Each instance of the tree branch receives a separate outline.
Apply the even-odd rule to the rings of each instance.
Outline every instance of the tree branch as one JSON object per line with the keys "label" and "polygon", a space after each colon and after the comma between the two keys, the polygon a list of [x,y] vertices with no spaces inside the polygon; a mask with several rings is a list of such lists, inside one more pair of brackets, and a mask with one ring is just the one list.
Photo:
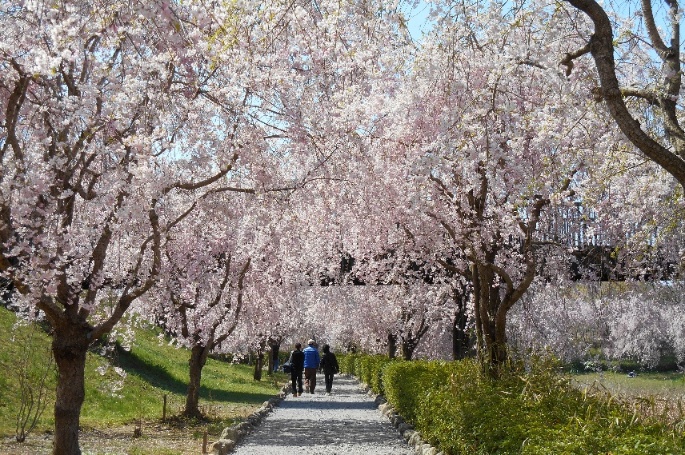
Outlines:
{"label": "tree branch", "polygon": [[613,34],[612,24],[603,8],[595,0],[564,0],[569,4],[582,11],[593,21],[595,30],[588,44],[596,65],[601,85],[602,95],[612,116],[623,133],[639,150],[669,173],[685,188],[685,162],[682,157],[685,156],[685,145],[674,144],[677,153],[673,153],[647,134],[641,127],[639,122],[634,118],[628,109],[623,98],[617,77],[614,57]]}
{"label": "tree branch", "polygon": [[573,59],[574,60],[586,54],[590,53],[591,49],[589,43],[580,49],[575,52],[571,53],[567,53],[561,61],[560,64],[566,66],[566,71],[565,73],[567,77],[571,75],[574,65]]}

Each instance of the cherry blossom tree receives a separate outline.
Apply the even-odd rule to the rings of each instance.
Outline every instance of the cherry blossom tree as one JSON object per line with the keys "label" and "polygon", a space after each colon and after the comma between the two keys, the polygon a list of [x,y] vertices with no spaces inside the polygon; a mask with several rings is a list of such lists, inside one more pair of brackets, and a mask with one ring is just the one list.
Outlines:
{"label": "cherry blossom tree", "polygon": [[[250,224],[254,219],[243,213],[251,207],[249,200],[252,196],[233,193],[232,197],[220,198],[221,202],[203,200],[192,219],[187,219],[168,231],[163,247],[165,261],[154,291],[141,299],[140,313],[144,317],[152,316],[165,332],[190,351],[189,368],[189,380],[184,415],[190,417],[200,417],[199,398],[202,370],[211,352],[217,351],[236,328],[240,318],[243,305],[243,293],[249,279],[251,256],[258,249],[249,233],[255,228]],[[221,206],[234,208],[229,211],[215,210]],[[246,243],[251,243],[251,248],[242,248]]]}
{"label": "cherry blossom tree", "polygon": [[458,274],[465,275],[472,281],[475,304],[474,316],[480,356],[496,375],[498,366],[507,360],[506,329],[508,312],[526,292],[537,276],[537,259],[547,246],[538,231],[548,208],[554,205],[572,203],[579,186],[578,176],[584,165],[584,154],[601,153],[614,143],[612,132],[601,120],[601,111],[577,95],[587,89],[589,70],[578,67],[569,81],[552,56],[575,45],[563,38],[573,31],[554,24],[552,15],[543,19],[537,5],[510,9],[497,3],[472,5],[468,2],[448,2],[443,8],[443,15],[423,43],[414,63],[415,70],[393,109],[393,134],[386,132],[388,155],[405,155],[404,180],[416,189],[406,204],[433,224],[434,228],[415,231],[431,239],[448,237],[452,249],[462,252],[461,263],[449,263],[447,255],[435,249],[436,259]]}
{"label": "cherry blossom tree", "polygon": [[[392,314],[392,318],[386,322],[384,340],[387,340],[387,353],[393,359],[399,352],[405,360],[411,359],[416,348],[430,329],[444,319],[450,319],[452,306],[446,302],[455,297],[448,283],[454,283],[453,278],[436,262],[431,260],[431,251],[414,249],[413,235],[407,235],[407,231],[394,227],[395,235],[380,231],[375,243],[366,244],[367,248],[381,248],[381,251],[366,251],[362,257],[355,258],[347,277],[342,282],[363,283],[361,292],[367,291],[369,299],[380,300],[385,312]],[[386,227],[385,223],[378,222],[377,226]]]}
{"label": "cherry blossom tree", "polygon": [[630,360],[651,368],[665,361],[666,356],[673,356],[677,362],[682,363],[685,357],[682,340],[682,285],[677,282],[571,282],[567,281],[541,287],[530,293],[513,312],[510,328],[512,345],[522,353],[548,350],[568,364],[596,362],[600,358],[612,361]]}
{"label": "cherry blossom tree", "polygon": [[[3,5],[2,100],[2,150],[0,246],[0,267],[19,292],[16,304],[41,310],[53,328],[53,352],[59,372],[55,410],[54,453],[78,454],[78,421],[84,397],[84,367],[87,348],[114,328],[132,303],[149,290],[161,271],[163,231],[175,220],[165,217],[164,202],[172,193],[196,191],[217,181],[231,170],[237,161],[237,118],[224,109],[233,104],[230,98],[220,107],[200,96],[221,78],[212,76],[211,65],[192,50],[208,35],[190,20],[208,21],[204,10],[153,3],[109,3],[96,8],[80,3],[43,4],[18,2]],[[209,126],[202,117],[217,118],[217,125]],[[238,96],[236,107],[243,106],[244,96]]]}
{"label": "cherry blossom tree", "polygon": [[337,285],[317,286],[303,285],[298,287],[296,297],[299,307],[303,309],[299,326],[293,333],[293,341],[301,341],[313,337],[319,344],[327,343],[335,348],[351,352],[380,353],[384,351],[387,333],[397,320],[397,306],[391,301],[386,300],[384,286],[370,285]]}
{"label": "cherry blossom tree", "polygon": [[[617,7],[611,4],[603,5],[591,0],[569,0],[564,3],[571,5],[581,16],[576,18],[572,13],[567,17],[582,24],[589,19],[592,29],[579,28],[583,45],[565,55],[562,61],[570,74],[584,55],[590,54],[596,66],[599,85],[593,91],[593,97],[605,103],[612,117],[625,136],[640,152],[640,158],[654,163],[673,177],[681,188],[670,188],[657,176],[657,185],[651,184],[652,188],[665,195],[658,207],[668,206],[665,210],[657,211],[652,204],[642,204],[643,218],[647,220],[653,217],[652,228],[636,235],[634,227],[628,226],[625,234],[634,237],[633,246],[639,256],[645,254],[645,246],[653,243],[652,239],[675,229],[682,230],[682,187],[685,183],[685,160],[680,100],[682,85],[680,27],[682,15],[678,2],[643,0],[639,2],[625,2]],[[645,172],[639,179],[629,183],[622,189],[649,196],[652,190],[640,184],[655,180],[656,172]],[[681,251],[683,246],[673,245],[669,251]],[[642,198],[638,196],[630,203],[637,205]],[[682,262],[682,256],[673,262]]]}

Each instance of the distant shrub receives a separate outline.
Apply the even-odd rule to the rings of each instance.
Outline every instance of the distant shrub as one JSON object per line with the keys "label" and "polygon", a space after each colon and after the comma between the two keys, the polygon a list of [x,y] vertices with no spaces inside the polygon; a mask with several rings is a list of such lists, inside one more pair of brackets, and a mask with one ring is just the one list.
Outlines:
{"label": "distant shrub", "polygon": [[346,374],[358,376],[357,368],[356,364],[358,359],[361,355],[359,354],[350,353],[346,354],[340,354],[336,356],[339,364],[340,372]]}
{"label": "distant shrub", "polygon": [[385,366],[391,362],[388,356],[374,355],[372,356],[363,356],[360,360],[360,369],[358,377],[359,377],[361,381],[368,385],[375,394],[383,394],[384,392],[383,373]]}

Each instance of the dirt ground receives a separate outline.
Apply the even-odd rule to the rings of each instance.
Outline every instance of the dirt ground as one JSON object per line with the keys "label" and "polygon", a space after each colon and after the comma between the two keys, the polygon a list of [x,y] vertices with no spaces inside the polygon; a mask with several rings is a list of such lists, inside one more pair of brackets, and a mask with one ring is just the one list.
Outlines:
{"label": "dirt ground", "polygon": [[[141,426],[141,436],[134,436],[138,425],[130,425],[103,430],[90,430],[80,433],[80,444],[83,455],[172,455],[201,454],[203,446],[203,435],[205,427],[201,425],[187,425],[176,423],[167,424],[150,422]],[[52,434],[30,434],[25,443],[18,443],[12,438],[7,438],[0,441],[0,455],[50,455],[52,450]],[[219,437],[208,435],[209,445]]]}

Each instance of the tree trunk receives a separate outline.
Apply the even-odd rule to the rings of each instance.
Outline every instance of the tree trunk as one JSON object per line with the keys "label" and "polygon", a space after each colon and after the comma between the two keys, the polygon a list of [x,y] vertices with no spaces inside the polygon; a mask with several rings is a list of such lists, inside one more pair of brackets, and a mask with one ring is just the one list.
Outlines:
{"label": "tree trunk", "polygon": [[466,329],[468,318],[465,307],[460,307],[455,314],[452,327],[452,356],[453,360],[461,360],[469,357],[471,336]]}
{"label": "tree trunk", "polygon": [[403,338],[401,342],[401,352],[403,360],[411,360],[413,356],[414,351],[418,343],[411,339],[405,339]]}
{"label": "tree trunk", "polygon": [[452,323],[452,356],[453,360],[460,360],[468,357],[471,346],[471,334],[467,331],[468,321],[468,306],[469,294],[465,285],[460,288],[453,288],[453,299],[456,305],[456,309]]}
{"label": "tree trunk", "polygon": [[271,349],[269,357],[268,374],[271,375],[275,372],[279,365],[279,360],[280,342],[273,342],[269,344]]}
{"label": "tree trunk", "polygon": [[480,363],[483,364],[483,360],[482,349],[485,344],[482,329],[482,325],[481,321],[482,319],[480,298],[481,294],[481,287],[480,278],[478,274],[478,269],[476,265],[472,263],[471,268],[471,275],[473,284],[474,306],[474,315],[475,323],[477,356]]}
{"label": "tree trunk", "polygon": [[79,438],[79,428],[80,414],[85,396],[85,364],[89,341],[87,336],[90,331],[89,327],[66,323],[65,325],[56,327],[53,337],[52,346],[53,353],[58,370],[58,375],[54,416],[55,420],[55,432],[53,446],[53,455],[80,455]]}
{"label": "tree trunk", "polygon": [[257,381],[261,381],[262,375],[262,371],[264,358],[264,354],[262,349],[260,348],[258,352],[256,357],[254,374],[253,378]]}
{"label": "tree trunk", "polygon": [[202,370],[206,363],[209,352],[211,348],[207,346],[195,345],[191,350],[191,354],[189,362],[189,384],[187,389],[186,402],[183,414],[185,417],[198,418],[203,417],[199,409],[199,398],[200,394]]}
{"label": "tree trunk", "polygon": [[390,359],[392,359],[396,358],[397,352],[397,335],[388,332],[387,337],[388,355]]}
{"label": "tree trunk", "polygon": [[478,308],[477,314],[478,318],[477,322],[482,336],[478,338],[480,343],[478,347],[480,361],[485,371],[493,377],[499,377],[501,368],[507,361],[506,330],[506,319],[499,310],[501,303],[500,286],[496,279],[496,275],[491,268],[483,265],[477,265],[475,268],[477,272],[479,293],[476,297],[476,304]]}

